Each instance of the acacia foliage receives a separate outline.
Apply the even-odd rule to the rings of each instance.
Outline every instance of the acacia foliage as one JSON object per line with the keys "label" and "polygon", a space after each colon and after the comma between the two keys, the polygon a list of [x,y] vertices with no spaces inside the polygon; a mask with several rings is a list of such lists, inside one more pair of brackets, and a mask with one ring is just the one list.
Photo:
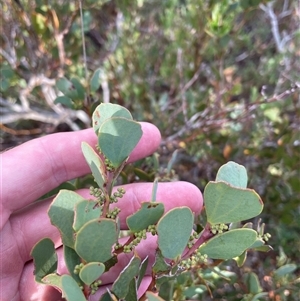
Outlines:
{"label": "acacia foliage", "polygon": [[[94,1],[88,0],[83,2],[83,19],[87,57],[88,74],[101,67],[101,87],[97,90],[98,100],[108,100],[126,106],[133,114],[135,119],[153,121],[163,133],[165,149],[182,147],[183,151],[177,156],[175,168],[180,178],[193,182],[202,189],[208,180],[212,180],[219,166],[230,159],[245,165],[251,180],[250,187],[255,187],[264,200],[266,216],[276,252],[270,261],[271,271],[275,267],[280,245],[291,258],[297,259],[296,250],[300,247],[298,215],[300,154],[299,78],[300,67],[299,52],[299,17],[297,13],[297,1],[234,0],[218,1],[179,0],[165,1]],[[86,88],[79,5],[79,1],[5,0],[0,3],[1,24],[0,75],[2,132],[1,137],[2,146],[20,143],[20,134],[39,133],[56,131],[63,121],[67,128],[78,129],[89,125],[89,116],[93,109],[92,101],[86,98],[70,110],[65,109],[52,103],[59,94],[55,85],[58,77],[77,78]],[[290,243],[296,244],[297,248],[289,248]],[[60,119],[67,114],[68,119]]]}

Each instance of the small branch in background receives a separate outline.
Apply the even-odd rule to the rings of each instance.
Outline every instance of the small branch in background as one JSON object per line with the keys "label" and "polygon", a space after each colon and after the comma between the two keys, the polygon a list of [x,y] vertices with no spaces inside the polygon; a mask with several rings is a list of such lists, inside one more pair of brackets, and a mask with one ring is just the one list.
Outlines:
{"label": "small branch in background", "polygon": [[38,128],[27,130],[15,130],[4,125],[5,124],[0,123],[0,128],[1,130],[14,136],[22,136],[35,135],[40,134],[42,133],[42,129]]}
{"label": "small branch in background", "polygon": [[103,102],[105,103],[109,103],[110,101],[110,94],[108,82],[106,78],[104,80],[104,77],[101,81],[101,86],[103,93]]}
{"label": "small branch in background", "polygon": [[[194,114],[178,132],[166,138],[164,142],[169,142],[177,139],[190,134],[190,137],[184,141],[186,142],[191,141],[195,139],[195,135],[191,135],[191,132],[197,130],[197,136],[199,132],[205,132],[214,130],[221,129],[228,127],[233,121],[228,117],[230,112],[232,111],[232,107],[225,108],[220,112],[216,113],[213,108],[207,107],[204,111]],[[274,95],[269,98],[257,101],[246,108],[244,107],[245,112],[240,115],[239,119],[235,120],[235,122],[243,123],[255,117],[251,112],[255,111],[261,105],[266,103],[270,103],[284,100],[291,95],[300,91],[300,84],[296,83],[294,87],[279,94]]]}
{"label": "small branch in background", "polygon": [[90,119],[85,112],[81,110],[77,110],[63,109],[60,113],[54,112],[50,112],[46,110],[42,110],[38,108],[32,108],[28,111],[24,111],[22,106],[17,104],[12,104],[7,100],[0,97],[0,105],[3,107],[2,112],[6,114],[1,117],[1,124],[7,127],[6,125],[12,123],[22,120],[33,120],[37,121],[51,124],[55,127],[62,123],[68,124],[73,131],[80,130],[80,127],[72,120],[76,119],[80,119],[88,127],[90,123]]}
{"label": "small branch in background", "polygon": [[[86,84],[88,81],[88,76],[87,61],[86,48],[85,39],[84,28],[83,19],[82,4],[82,0],[79,0],[80,20],[81,18],[81,31],[83,52],[83,56],[85,72],[85,76]],[[88,93],[89,95],[89,92]]]}
{"label": "small branch in background", "polygon": [[293,38],[290,36],[285,36],[282,33],[283,37],[282,38],[279,29],[279,24],[278,19],[281,19],[291,14],[291,12],[288,8],[288,1],[285,0],[284,2],[282,11],[278,17],[276,15],[273,8],[274,4],[274,1],[268,2],[265,6],[264,4],[260,4],[259,6],[266,14],[269,18],[271,22],[271,28],[274,40],[275,40],[276,47],[279,53],[283,53],[286,49],[285,45],[286,45],[287,41],[291,40]]}
{"label": "small branch in background", "polygon": [[268,2],[267,5],[261,4],[259,6],[267,15],[270,18],[271,22],[271,28],[274,40],[275,40],[276,47],[279,53],[282,53],[284,50],[283,46],[281,42],[281,36],[280,36],[278,20],[276,15],[274,12],[273,8],[274,2]]}
{"label": "small branch in background", "polygon": [[186,83],[178,94],[175,99],[176,101],[180,98],[182,94],[186,93],[188,89],[192,88],[191,87],[196,81],[200,75],[200,74],[202,70],[202,66],[200,66],[196,72],[190,80]]}
{"label": "small branch in background", "polygon": [[[29,81],[27,87],[21,90],[19,96],[22,105],[16,104],[12,104],[8,101],[0,97],[0,103],[3,107],[3,114],[5,111],[5,115],[1,117],[1,123],[6,124],[12,123],[24,119],[29,119],[52,124],[55,126],[64,122],[68,124],[72,130],[78,130],[81,128],[72,120],[79,119],[88,127],[90,123],[90,118],[84,111],[78,110],[77,111],[64,108],[60,105],[54,104],[54,101],[57,96],[53,87],[55,84],[55,80],[47,78],[43,74],[31,76]],[[32,107],[30,105],[27,97],[31,94],[32,90],[37,87],[40,87],[47,104],[54,112]]]}

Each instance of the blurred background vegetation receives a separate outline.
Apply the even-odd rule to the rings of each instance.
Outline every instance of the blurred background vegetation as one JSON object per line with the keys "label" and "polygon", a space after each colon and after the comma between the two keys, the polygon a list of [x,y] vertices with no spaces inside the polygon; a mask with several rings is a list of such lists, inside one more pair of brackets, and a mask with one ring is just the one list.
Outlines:
{"label": "blurred background vegetation", "polygon": [[[162,143],[157,155],[138,163],[123,176],[123,182],[152,178],[152,172],[163,173],[163,169],[157,167],[157,157],[164,168],[170,161],[178,179],[192,182],[202,190],[207,182],[214,179],[219,167],[231,159],[247,167],[251,187],[261,195],[265,208],[261,217],[272,236],[270,243],[275,250],[265,253],[252,252],[241,270],[233,261],[223,263],[217,267],[197,269],[163,284],[161,294],[167,300],[299,300],[300,248],[300,98],[300,6],[298,1],[286,0],[265,1],[255,0],[178,0],[160,1],[156,0],[116,1],[87,0],[83,2],[60,0],[2,0],[0,4],[1,24],[0,70],[1,150],[5,150],[30,139],[55,132],[79,130],[90,126],[90,117],[94,107],[101,102],[118,103],[130,109],[136,119],[152,122],[162,131]],[[78,88],[86,87],[95,70],[100,84],[95,89],[73,99],[56,98],[62,94],[56,81],[62,77],[68,78]]]}

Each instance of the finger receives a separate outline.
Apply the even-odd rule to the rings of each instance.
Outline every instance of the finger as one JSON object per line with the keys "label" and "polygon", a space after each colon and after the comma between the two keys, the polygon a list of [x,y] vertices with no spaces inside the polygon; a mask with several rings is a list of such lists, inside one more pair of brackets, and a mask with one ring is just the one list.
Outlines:
{"label": "finger", "polygon": [[[1,219],[6,221],[8,213],[24,207],[52,189],[64,182],[86,174],[90,172],[81,150],[81,142],[85,141],[93,146],[96,144],[96,136],[92,129],[75,132],[54,134],[41,138],[32,140],[20,146],[6,152],[2,154],[2,172],[0,176],[0,182],[5,183],[5,190],[2,195],[3,205],[3,214],[7,214]],[[155,151],[160,142],[160,134],[157,128],[151,124],[147,123],[141,123],[143,132],[143,135],[137,146],[130,156],[130,162],[149,155]]]}
{"label": "finger", "polygon": [[[60,245],[60,236],[58,231],[55,227],[51,225],[47,211],[51,201],[49,200],[33,204],[11,216],[11,227],[13,232],[14,242],[16,241],[19,247],[21,257],[25,263],[30,257],[30,253],[33,246],[41,239],[45,237],[51,238],[56,244],[56,246]],[[175,207],[188,206],[195,215],[199,214],[202,208],[203,202],[201,193],[197,187],[187,182],[168,182],[158,184],[156,200],[164,204],[165,212]],[[131,215],[139,209],[141,202],[150,201],[153,187],[153,183],[139,183],[135,184],[123,185],[126,192],[124,196],[116,205],[121,209],[119,216],[122,229],[127,229],[126,220],[127,216]],[[76,191],[82,196],[87,199],[91,198],[87,189]]]}
{"label": "finger", "polygon": [[[179,181],[177,182],[170,182],[158,183],[156,195],[156,201],[164,203],[165,211],[166,212],[173,208],[177,207],[186,206],[190,208],[195,215],[200,214],[203,204],[203,198],[199,189],[194,185],[187,182]],[[134,183],[121,186],[127,191],[121,200],[120,198],[117,204],[112,205],[112,207],[118,207],[122,210],[119,214],[121,229],[127,229],[126,218],[137,211],[140,207],[142,202],[150,202],[152,197],[153,183]],[[90,198],[89,191],[85,190],[82,190],[78,192],[85,198]]]}

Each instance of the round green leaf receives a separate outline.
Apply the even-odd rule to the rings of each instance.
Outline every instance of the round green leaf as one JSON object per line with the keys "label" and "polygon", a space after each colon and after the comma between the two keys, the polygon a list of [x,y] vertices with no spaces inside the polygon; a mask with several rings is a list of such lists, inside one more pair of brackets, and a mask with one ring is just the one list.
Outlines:
{"label": "round green leaf", "polygon": [[206,254],[209,258],[216,259],[221,259],[225,260],[233,258],[239,256],[254,243],[257,238],[257,232],[251,229],[234,229],[217,235],[210,239],[199,247],[199,251],[202,255]]}
{"label": "round green leaf", "polygon": [[191,210],[187,207],[181,207],[179,208],[175,208],[171,210],[163,216],[160,220],[157,225],[158,241],[158,245],[164,257],[170,259],[174,259],[182,254],[187,244],[192,231],[194,218]]}
{"label": "round green leaf", "polygon": [[249,219],[258,215],[262,212],[263,206],[262,201],[260,197],[254,190],[250,189],[244,189],[233,187],[229,184],[224,182],[209,182],[206,186],[204,192],[204,200],[207,217],[208,222],[212,224],[223,223],[228,223],[237,222]]}
{"label": "round green leaf", "polygon": [[102,103],[96,108],[92,116],[93,126],[94,131],[95,131],[97,135],[99,129],[103,123],[105,121],[110,118],[115,117],[122,117],[131,120],[133,119],[131,113],[125,108],[121,106],[116,104],[106,103]]}
{"label": "round green leaf", "polygon": [[69,275],[65,275],[61,276],[62,296],[64,299],[65,297],[67,301],[86,301],[86,298],[85,298],[83,293],[76,281]]}
{"label": "round green leaf", "polygon": [[133,232],[137,232],[147,228],[149,225],[153,225],[157,223],[157,222],[162,216],[164,212],[164,207],[163,203],[145,202],[141,204],[141,208],[135,213],[134,214],[127,217],[126,221],[129,229]]}
{"label": "round green leaf", "polygon": [[75,215],[73,227],[76,232],[87,222],[100,217],[102,211],[100,206],[97,206],[97,202],[92,200],[82,200],[76,204],[74,212],[75,212]]}
{"label": "round green leaf", "polygon": [[103,263],[97,262],[91,262],[87,264],[80,270],[79,276],[84,283],[88,285],[92,284],[95,280],[96,280],[103,274],[105,270],[105,266]]}
{"label": "round green leaf", "polygon": [[90,145],[85,142],[82,142],[81,148],[85,158],[91,170],[97,184],[98,184],[99,188],[103,190],[107,183],[106,168],[102,160],[101,159],[93,149]]}
{"label": "round green leaf", "polygon": [[74,107],[74,103],[69,97],[65,96],[60,96],[58,97],[54,100],[55,105],[56,104],[61,104],[69,108],[73,109]]}
{"label": "round green leaf", "polygon": [[49,216],[52,224],[57,227],[60,232],[62,238],[63,244],[64,244],[72,248],[74,247],[74,235],[75,233],[73,228],[74,216],[74,209],[76,204],[84,199],[78,194],[72,191],[65,190],[61,190],[52,202],[48,211]]}
{"label": "round green leaf", "polygon": [[43,283],[42,278],[48,275],[49,274],[56,272],[57,266],[57,255],[55,251],[55,247],[54,244],[51,239],[47,238],[45,238],[41,240],[32,248],[31,255],[33,258],[35,270],[34,271],[35,276],[35,280],[40,283]]}
{"label": "round green leaf", "polygon": [[56,85],[57,89],[63,93],[66,96],[72,99],[73,100],[78,98],[78,94],[75,85],[70,81],[64,77],[61,78],[60,78],[56,81]]}
{"label": "round green leaf", "polygon": [[42,280],[42,283],[48,285],[52,286],[61,291],[62,290],[61,281],[61,276],[56,273],[46,275]]}
{"label": "round green leaf", "polygon": [[105,262],[112,257],[112,247],[117,241],[118,236],[117,225],[115,221],[110,219],[104,218],[93,220],[87,223],[78,231],[75,242],[75,249],[79,256],[81,256],[85,261],[90,262]]}
{"label": "round green leaf", "polygon": [[142,136],[142,132],[141,125],[137,122],[123,118],[119,117],[114,117],[105,121],[102,125],[99,130],[98,143],[103,154],[111,161],[112,165],[116,168],[121,165],[124,160],[128,157],[139,141]]}
{"label": "round green leaf", "polygon": [[216,177],[216,181],[223,181],[228,183],[235,187],[244,188],[248,187],[247,186],[247,180],[248,182],[247,172],[244,166],[243,166],[231,161],[230,161],[224,165],[219,169]]}

